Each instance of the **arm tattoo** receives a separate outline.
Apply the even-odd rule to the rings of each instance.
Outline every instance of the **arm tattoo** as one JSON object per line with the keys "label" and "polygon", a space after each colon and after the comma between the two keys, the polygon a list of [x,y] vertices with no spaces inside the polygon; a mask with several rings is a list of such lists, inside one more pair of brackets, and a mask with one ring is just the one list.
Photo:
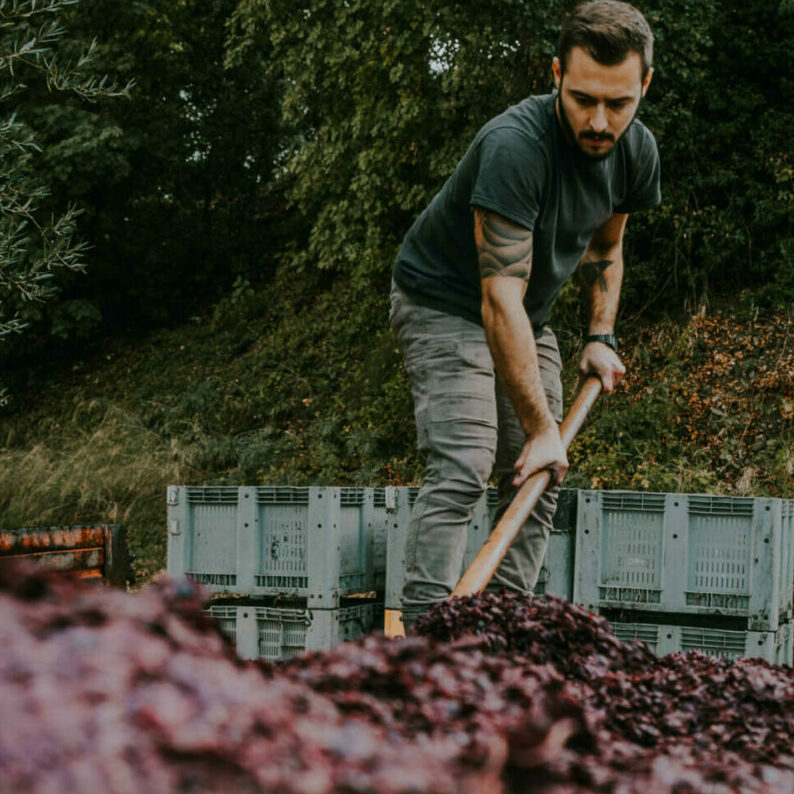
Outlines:
{"label": "arm tattoo", "polygon": [[485,211],[477,212],[479,232],[476,236],[478,247],[478,256],[481,278],[487,278],[493,276],[503,276],[519,278],[528,282],[531,271],[533,240],[531,231],[510,221],[495,213]]}
{"label": "arm tattoo", "polygon": [[597,280],[602,292],[608,292],[608,287],[603,273],[613,262],[613,260],[588,261],[581,262],[582,273],[584,280],[589,287],[593,287]]}

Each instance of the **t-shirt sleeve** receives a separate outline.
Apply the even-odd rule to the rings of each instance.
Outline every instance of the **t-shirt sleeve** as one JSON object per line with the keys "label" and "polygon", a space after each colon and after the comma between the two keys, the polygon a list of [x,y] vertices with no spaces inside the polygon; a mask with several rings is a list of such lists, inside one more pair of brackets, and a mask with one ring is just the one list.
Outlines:
{"label": "t-shirt sleeve", "polygon": [[658,205],[661,201],[660,174],[660,162],[658,150],[654,136],[643,126],[643,133],[630,160],[629,179],[629,188],[625,198],[613,211],[620,213],[630,213],[652,208]]}
{"label": "t-shirt sleeve", "polygon": [[532,230],[540,210],[546,173],[546,160],[539,146],[523,133],[511,127],[498,127],[487,132],[480,142],[477,172],[474,176],[470,199],[470,205],[494,211],[520,225]]}

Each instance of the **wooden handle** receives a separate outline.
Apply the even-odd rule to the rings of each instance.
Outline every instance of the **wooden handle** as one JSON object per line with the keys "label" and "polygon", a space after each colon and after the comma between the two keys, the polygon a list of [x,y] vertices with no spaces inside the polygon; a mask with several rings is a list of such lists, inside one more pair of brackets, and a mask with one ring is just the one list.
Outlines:
{"label": "wooden handle", "polygon": [[[481,593],[488,584],[540,497],[549,485],[552,473],[548,470],[543,470],[529,477],[522,486],[477,555],[452,592],[450,598]],[[566,451],[601,392],[601,380],[596,377],[588,377],[582,386],[560,428],[561,439]]]}

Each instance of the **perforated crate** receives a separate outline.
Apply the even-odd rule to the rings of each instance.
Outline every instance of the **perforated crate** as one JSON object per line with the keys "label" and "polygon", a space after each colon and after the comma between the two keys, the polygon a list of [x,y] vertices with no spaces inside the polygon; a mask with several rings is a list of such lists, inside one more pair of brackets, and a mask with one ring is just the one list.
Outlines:
{"label": "perforated crate", "polygon": [[[573,559],[577,496],[578,492],[574,489],[561,489],[557,511],[554,518],[554,528],[550,535],[548,548],[543,560],[535,593],[539,595],[546,593],[570,599],[572,595]],[[405,576],[405,546],[407,527],[413,505],[419,492],[417,487],[394,488],[394,504],[389,525],[385,595],[385,605],[387,610],[399,610]],[[461,576],[471,563],[490,533],[498,499],[497,489],[490,487],[477,505],[467,533],[467,543],[461,570]]]}
{"label": "perforated crate", "polygon": [[375,526],[378,522],[374,499],[375,489],[328,487],[174,487],[168,488],[168,573],[174,576],[186,576],[205,585],[212,592],[253,596],[290,595],[308,598],[309,607],[336,608],[341,595],[374,590],[376,581],[375,563],[379,566],[378,574],[382,580],[385,574],[385,559],[382,551],[376,556]]}
{"label": "perforated crate", "polygon": [[207,612],[215,618],[220,628],[235,645],[239,656],[244,659],[258,659],[266,661],[287,660],[306,652],[327,650],[342,642],[358,638],[382,627],[383,607],[376,602],[353,606],[348,606],[328,610],[297,607],[210,605]]}
{"label": "perforated crate", "polygon": [[390,506],[388,510],[389,519],[387,539],[386,574],[384,600],[386,610],[401,610],[401,600],[403,585],[405,577],[405,548],[407,527],[410,519],[411,510],[419,491],[417,487],[406,486],[390,488],[389,492],[390,496]]}
{"label": "perforated crate", "polygon": [[745,619],[748,631],[773,631],[791,618],[792,596],[792,521],[782,519],[789,507],[780,499],[627,492],[580,491],[578,507],[573,599],[594,611],[616,608],[683,614],[739,616]]}
{"label": "perforated crate", "polygon": [[781,548],[779,558],[779,572],[781,593],[788,594],[788,609],[786,613],[789,619],[794,619],[794,500],[784,498],[781,502]]}
{"label": "perforated crate", "polygon": [[373,587],[377,592],[381,593],[386,589],[387,569],[388,539],[390,531],[394,530],[397,508],[397,488],[392,486],[381,488],[375,488],[373,494],[373,510],[369,518],[373,541],[372,548],[372,561],[374,574]]}
{"label": "perforated crate", "polygon": [[624,641],[641,640],[658,656],[681,651],[698,650],[717,657],[733,659],[741,657],[760,658],[774,664],[792,666],[792,626],[791,622],[783,624],[775,631],[745,631],[706,627],[696,627],[630,622],[612,622],[614,634]]}

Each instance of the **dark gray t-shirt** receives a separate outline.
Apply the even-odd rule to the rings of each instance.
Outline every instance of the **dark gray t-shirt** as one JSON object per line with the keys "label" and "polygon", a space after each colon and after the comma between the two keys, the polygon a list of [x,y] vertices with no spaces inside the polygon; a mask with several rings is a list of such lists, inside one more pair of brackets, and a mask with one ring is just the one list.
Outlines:
{"label": "dark gray t-shirt", "polygon": [[547,323],[555,297],[578,264],[594,231],[614,213],[628,213],[652,207],[661,202],[658,148],[650,131],[635,119],[607,157],[601,160],[590,159],[566,141],[554,110],[555,94],[529,97],[488,122],[479,132],[449,179],[406,234],[395,264],[394,279],[417,302],[482,324],[480,279],[474,236],[472,206],[490,209],[533,231],[533,256],[532,269],[524,303],[536,333]]}

